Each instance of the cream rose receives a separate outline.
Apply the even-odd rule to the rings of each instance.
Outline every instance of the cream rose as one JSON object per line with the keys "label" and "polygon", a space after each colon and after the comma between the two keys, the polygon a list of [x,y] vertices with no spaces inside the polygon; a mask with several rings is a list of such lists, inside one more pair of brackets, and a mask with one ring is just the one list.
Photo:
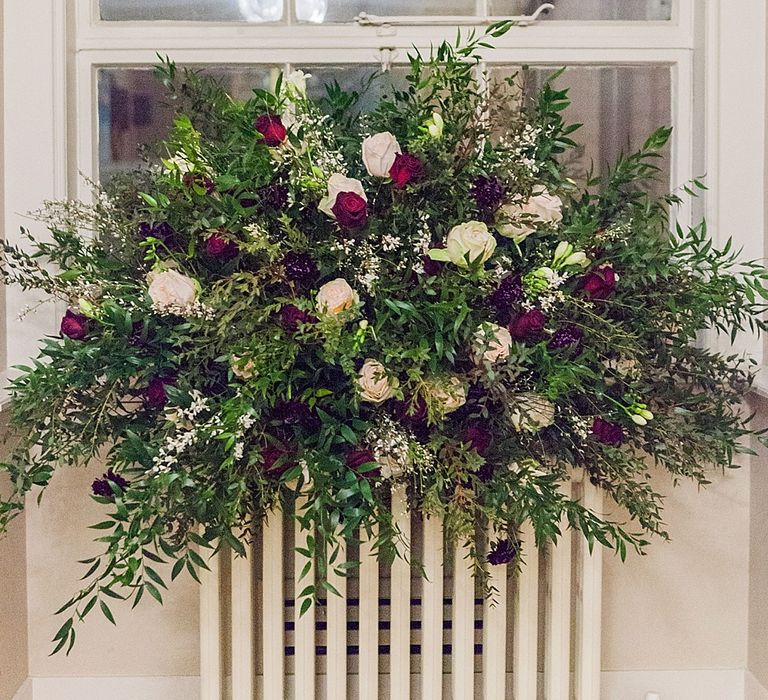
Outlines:
{"label": "cream rose", "polygon": [[342,278],[337,278],[322,285],[318,291],[316,301],[318,309],[322,312],[332,315],[336,315],[352,307],[359,301],[359,297],[356,291]]}
{"label": "cream rose", "polygon": [[323,198],[318,206],[319,210],[330,216],[336,218],[331,208],[335,205],[337,196],[342,192],[352,192],[357,194],[367,202],[367,198],[361,181],[353,178],[350,178],[338,173],[331,175],[328,181],[328,191],[327,196]]}
{"label": "cream rose", "polygon": [[389,172],[397,154],[402,151],[394,135],[389,132],[381,132],[364,138],[362,145],[362,159],[368,173],[375,177],[389,177]]}
{"label": "cream rose", "polygon": [[517,395],[514,400],[514,405],[509,415],[514,428],[519,431],[535,432],[553,424],[555,415],[555,406],[543,395],[532,393],[523,393]]}
{"label": "cream rose", "polygon": [[198,285],[194,280],[174,270],[151,271],[147,276],[149,284],[148,292],[155,308],[159,310],[180,309],[186,309],[193,305],[198,295]]}
{"label": "cream rose", "polygon": [[493,323],[485,323],[478,328],[474,336],[474,359],[478,363],[484,360],[491,363],[506,359],[509,355],[512,344],[512,338],[508,329]]}
{"label": "cream rose", "polygon": [[449,378],[433,381],[428,384],[428,392],[434,400],[440,404],[444,413],[449,413],[455,411],[466,403],[466,389],[460,378],[453,376]]}
{"label": "cream rose", "polygon": [[523,202],[503,205],[499,211],[502,216],[502,222],[495,227],[501,235],[512,239],[519,243],[536,230],[539,225],[545,224],[558,224],[562,219],[562,200],[557,196],[551,194],[543,188],[537,188],[529,199]]}
{"label": "cream rose", "polygon": [[392,397],[398,385],[397,380],[388,376],[385,368],[381,363],[376,360],[370,358],[365,360],[363,365],[359,373],[357,381],[362,400],[373,403],[381,403]]}
{"label": "cream rose", "polygon": [[249,358],[248,359],[238,356],[232,356],[230,365],[233,373],[237,377],[243,379],[252,379],[255,375],[255,364],[253,360]]}
{"label": "cream rose", "polygon": [[460,267],[468,267],[469,264],[478,262],[483,263],[489,259],[495,250],[496,241],[484,222],[470,221],[466,223],[454,226],[448,234],[446,241],[446,252],[449,260]]}

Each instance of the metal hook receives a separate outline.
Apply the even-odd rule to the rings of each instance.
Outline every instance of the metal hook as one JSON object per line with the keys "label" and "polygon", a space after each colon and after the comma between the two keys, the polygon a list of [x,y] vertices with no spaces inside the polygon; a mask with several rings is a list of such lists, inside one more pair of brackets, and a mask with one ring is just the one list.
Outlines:
{"label": "metal hook", "polygon": [[555,9],[555,5],[550,2],[542,3],[532,14],[518,18],[518,22],[523,26],[538,21],[541,14]]}
{"label": "metal hook", "polygon": [[483,24],[487,25],[504,20],[508,20],[519,26],[527,26],[538,22],[541,14],[555,9],[555,5],[549,1],[541,4],[532,14],[506,17],[502,16],[486,17],[457,16],[453,17],[396,16],[379,16],[362,12],[357,15],[352,21],[360,26],[383,27],[389,28],[399,26],[433,26],[437,25],[464,26]]}

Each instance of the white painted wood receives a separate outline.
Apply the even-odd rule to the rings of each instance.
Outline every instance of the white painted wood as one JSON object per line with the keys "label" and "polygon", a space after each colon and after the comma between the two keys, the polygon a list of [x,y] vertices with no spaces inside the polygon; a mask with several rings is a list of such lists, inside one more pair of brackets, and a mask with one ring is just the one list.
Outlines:
{"label": "white painted wood", "polygon": [[[220,561],[221,553],[207,559],[208,570],[201,568],[199,572],[201,582],[200,607],[200,700],[221,700],[224,688],[223,681],[221,593],[221,576]],[[207,552],[201,554],[207,557]]]}
{"label": "white painted wood", "polygon": [[[579,549],[579,586],[576,592],[576,632],[575,677],[574,681],[576,700],[596,700],[600,697],[602,567],[603,546],[596,542],[591,553],[585,539],[581,538]],[[603,492],[592,484],[588,479],[584,479],[582,486],[582,502],[585,507],[598,514],[602,513],[603,501]]]}
{"label": "white painted wood", "polygon": [[372,546],[375,540],[375,530],[369,538],[364,532],[360,532],[359,607],[359,658],[358,688],[359,698],[367,700],[376,700],[378,696],[379,664],[378,646],[379,634],[379,566]]}
{"label": "white painted wood", "polygon": [[262,527],[262,593],[259,614],[261,626],[261,657],[263,673],[263,698],[285,698],[285,603],[284,580],[284,530],[282,512],[278,510],[270,513]]}
{"label": "white painted wood", "polygon": [[[489,566],[489,585],[497,590],[493,597],[485,599],[483,605],[483,635],[482,676],[483,700],[506,700],[506,691],[507,629],[508,566]],[[490,533],[489,540],[493,540],[494,534]]]}
{"label": "white painted wood", "polygon": [[526,523],[521,529],[521,538],[523,549],[524,565],[516,580],[513,634],[513,700],[529,700],[537,697],[538,675],[538,621],[539,553],[535,545],[534,533],[530,524]]}
{"label": "white painted wood", "polygon": [[454,698],[472,698],[474,694],[474,593],[474,581],[467,557],[470,548],[465,544],[457,544],[454,549],[451,643],[452,647],[451,662],[451,684]]}
{"label": "white painted wood", "polygon": [[[294,700],[309,700],[315,697],[316,689],[316,646],[315,637],[316,607],[314,602],[303,615],[299,615],[303,600],[299,594],[308,586],[314,584],[314,565],[308,574],[301,579],[301,573],[307,562],[307,558],[298,552],[294,552],[294,591],[293,596],[295,600],[294,617],[294,666],[298,671],[294,676]],[[306,548],[308,532],[303,531],[299,522],[295,520],[295,547]],[[296,514],[301,513],[307,498],[301,495],[296,498]]]}
{"label": "white painted wood", "polygon": [[[326,620],[326,645],[327,649],[325,682],[326,686],[326,697],[330,700],[344,700],[347,696],[347,603],[346,599],[347,591],[347,580],[345,576],[339,576],[330,570],[329,575],[329,581],[341,595],[341,597],[327,591]],[[336,561],[336,565],[346,561],[346,544],[342,543],[340,552]]]}
{"label": "white painted wood", "polygon": [[441,700],[442,694],[443,618],[444,620],[443,603],[444,588],[443,583],[443,534],[442,523],[433,517],[423,519],[423,551],[421,555],[425,578],[422,582],[421,664],[421,700]]}
{"label": "white painted wood", "polygon": [[[405,700],[410,698],[410,665],[411,659],[410,646],[411,596],[411,567],[408,559],[398,557],[391,565],[390,594],[390,697]],[[407,509],[407,499],[404,485],[395,485],[392,490],[392,507],[394,520],[401,533],[402,539],[401,555],[410,558],[411,526],[411,517]]]}
{"label": "white painted wood", "polygon": [[[548,589],[547,594],[544,675],[545,697],[549,700],[570,700],[570,644],[571,622],[571,578],[572,534],[563,520],[560,524],[561,533],[556,546],[548,545],[547,550],[548,576]],[[560,488],[567,499],[571,496],[571,484],[565,484]]]}
{"label": "white painted wood", "polygon": [[237,556],[233,551],[231,562],[231,607],[232,615],[231,628],[232,638],[231,643],[232,665],[232,700],[252,700],[254,696],[255,666],[254,641],[255,637],[254,622],[254,604],[253,581],[254,551],[252,534],[249,530],[243,537],[246,552],[246,557]]}

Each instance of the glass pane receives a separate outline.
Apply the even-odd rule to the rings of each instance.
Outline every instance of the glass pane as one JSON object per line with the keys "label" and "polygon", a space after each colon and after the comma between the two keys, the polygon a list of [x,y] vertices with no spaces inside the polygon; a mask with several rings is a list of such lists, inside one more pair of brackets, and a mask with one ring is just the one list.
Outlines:
{"label": "glass pane", "polygon": [[381,96],[394,86],[403,89],[406,85],[405,79],[408,69],[403,66],[394,66],[387,73],[381,74],[377,65],[333,65],[326,64],[322,65],[301,65],[295,66],[310,74],[307,84],[307,94],[314,100],[321,100],[326,94],[326,86],[336,82],[347,92],[356,91],[361,95],[357,105],[361,111],[368,111],[376,105]]}
{"label": "glass pane", "polygon": [[283,19],[284,9],[284,0],[100,0],[100,15],[103,20],[112,21],[130,20],[137,21],[165,20],[188,21],[230,21],[253,22],[275,22]]}
{"label": "glass pane", "polygon": [[[549,0],[556,8],[541,15],[541,19],[562,20],[580,20],[655,21],[671,19],[673,0]],[[520,15],[531,14],[542,4],[542,0],[489,0],[490,14],[495,15]]]}
{"label": "glass pane", "polygon": [[[672,124],[671,103],[671,74],[668,65],[627,65],[623,66],[571,66],[554,82],[557,88],[568,88],[571,104],[563,115],[567,123],[579,123],[583,125],[573,135],[573,140],[580,145],[578,149],[570,152],[568,163],[574,175],[582,183],[590,169],[594,175],[602,174],[623,155],[639,148],[653,130]],[[516,97],[507,93],[514,89],[503,85],[503,80],[520,72],[520,67],[507,66],[491,68],[491,84],[508,99]],[[539,66],[528,69],[526,91],[533,94],[553,71],[552,67]],[[675,183],[671,183],[669,152],[657,164],[661,169],[658,182],[652,187],[658,195],[666,193]]]}
{"label": "glass pane", "polygon": [[[174,110],[167,102],[165,89],[154,76],[152,69],[108,68],[99,70],[98,84],[99,106],[99,171],[102,179],[108,179],[111,174],[137,167],[144,157],[143,146],[157,144],[167,136]],[[238,99],[248,99],[254,87],[271,88],[280,69],[275,67],[261,66],[228,66],[224,68],[212,68],[205,71],[221,77],[229,94]]]}
{"label": "glass pane", "polygon": [[475,0],[315,0],[296,0],[296,15],[299,20],[321,22],[345,22],[353,20],[360,13],[382,16],[432,15],[455,16],[475,16],[476,4]]}

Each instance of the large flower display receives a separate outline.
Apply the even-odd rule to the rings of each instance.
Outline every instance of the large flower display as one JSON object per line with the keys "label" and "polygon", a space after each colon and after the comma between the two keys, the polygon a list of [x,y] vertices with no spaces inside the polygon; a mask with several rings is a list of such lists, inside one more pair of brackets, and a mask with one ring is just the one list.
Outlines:
{"label": "large flower display", "polygon": [[[320,104],[308,99],[302,72],[281,76],[272,92],[257,90],[248,102],[233,101],[215,80],[166,62],[158,70],[178,115],[158,160],[97,188],[92,203],[49,202],[39,215],[51,233],[25,247],[6,246],[3,270],[6,281],[44,292],[66,303],[59,336],[45,339],[40,355],[12,383],[15,446],[3,467],[15,490],[0,506],[0,528],[21,510],[26,493],[47,485],[57,468],[102,461],[104,474],[94,482],[91,496],[103,507],[104,519],[94,525],[105,553],[88,561],[84,587],[63,608],[68,617],[54,640],[58,650],[74,643],[74,622],[98,608],[111,620],[111,599],[161,598],[162,587],[185,571],[196,577],[210,549],[226,546],[243,553],[242,531],[302,494],[295,516],[312,535],[307,552],[319,582],[303,591],[308,601],[322,592],[338,542],[368,533],[383,561],[404,555],[389,505],[393,484],[404,488],[412,511],[443,519],[449,541],[471,541],[476,573],[524,558],[524,547],[556,540],[564,524],[623,554],[664,533],[660,498],[649,482],[652,468],[705,483],[711,467],[729,467],[749,431],[739,406],[751,379],[749,361],[709,351],[694,342],[702,330],[764,329],[765,269],[712,246],[703,224],[686,230],[670,223],[679,197],[647,194],[670,130],[661,129],[604,175],[578,185],[563,164],[575,129],[562,119],[568,96],[549,79],[535,95],[524,88],[524,72],[497,86],[480,75],[480,55],[505,24],[480,37],[412,56],[406,86],[387,93],[370,112],[359,114],[355,97],[333,86]],[[592,512],[562,488],[578,471],[604,491],[621,517]],[[477,525],[499,533],[485,548],[474,547]],[[520,527],[529,520],[536,542],[520,542]]]}

